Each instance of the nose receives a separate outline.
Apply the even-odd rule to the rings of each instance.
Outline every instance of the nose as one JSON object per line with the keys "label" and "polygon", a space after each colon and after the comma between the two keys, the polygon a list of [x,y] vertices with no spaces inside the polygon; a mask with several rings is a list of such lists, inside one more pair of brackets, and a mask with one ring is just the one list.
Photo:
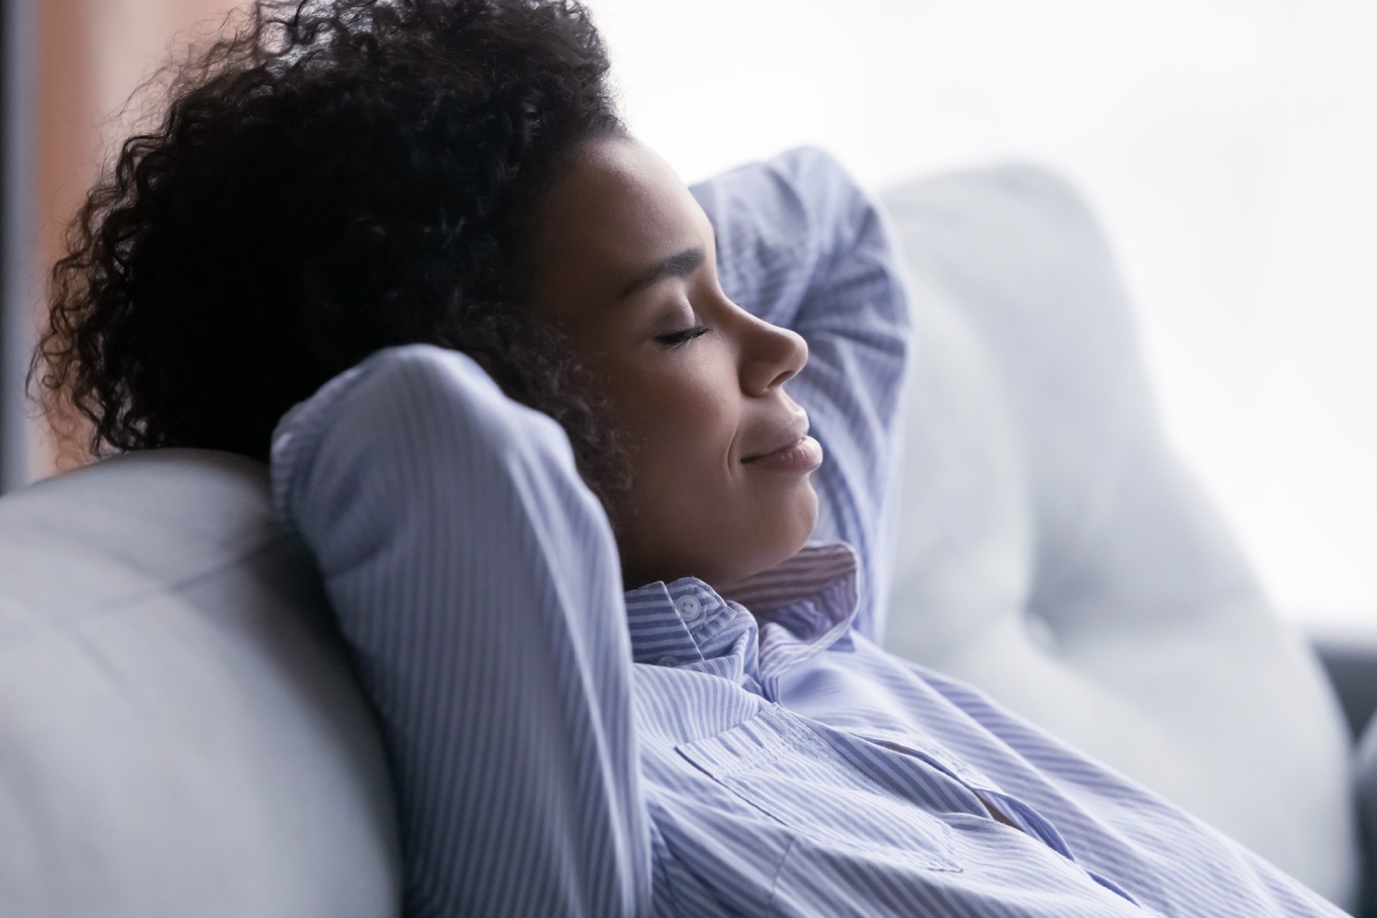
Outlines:
{"label": "nose", "polygon": [[742,391],[749,395],[760,396],[781,385],[801,371],[806,364],[809,352],[807,342],[794,331],[772,324],[742,311],[740,372]]}

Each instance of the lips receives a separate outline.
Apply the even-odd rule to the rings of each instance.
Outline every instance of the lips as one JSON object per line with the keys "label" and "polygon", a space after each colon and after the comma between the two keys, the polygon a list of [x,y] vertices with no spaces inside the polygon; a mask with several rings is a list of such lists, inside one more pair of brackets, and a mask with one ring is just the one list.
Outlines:
{"label": "lips", "polygon": [[764,444],[762,448],[746,456],[741,460],[743,465],[769,470],[793,472],[811,472],[821,465],[823,458],[821,446],[815,439],[807,435],[809,427],[806,416],[797,416],[781,428],[777,434]]}
{"label": "lips", "polygon": [[756,468],[787,472],[812,472],[820,466],[823,460],[823,453],[820,444],[811,436],[804,436],[799,440],[773,452],[743,460],[743,464]]}

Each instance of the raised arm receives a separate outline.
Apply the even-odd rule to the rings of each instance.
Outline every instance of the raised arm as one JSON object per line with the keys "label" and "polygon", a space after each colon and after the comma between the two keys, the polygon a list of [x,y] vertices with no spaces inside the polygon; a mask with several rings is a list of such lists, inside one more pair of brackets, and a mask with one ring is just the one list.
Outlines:
{"label": "raised arm", "polygon": [[566,438],[552,420],[507,400],[482,370],[466,356],[424,345],[384,351],[334,381],[282,421],[274,440],[273,481],[280,512],[311,548],[321,568],[326,589],[387,737],[402,817],[407,916],[633,916],[649,911],[650,851],[631,713],[631,659],[615,544],[603,510],[578,477]]}
{"label": "raised arm", "polygon": [[810,363],[786,388],[807,411],[827,458],[813,478],[822,510],[814,539],[843,539],[857,548],[863,571],[858,629],[877,640],[881,637],[892,553],[892,484],[897,466],[899,399],[907,354],[909,325],[906,289],[897,255],[878,207],[829,156],[815,149],[799,149],[762,163],[745,166],[693,187],[692,191],[717,231],[718,272],[725,292],[739,305],[766,320],[799,332],[810,345]]}

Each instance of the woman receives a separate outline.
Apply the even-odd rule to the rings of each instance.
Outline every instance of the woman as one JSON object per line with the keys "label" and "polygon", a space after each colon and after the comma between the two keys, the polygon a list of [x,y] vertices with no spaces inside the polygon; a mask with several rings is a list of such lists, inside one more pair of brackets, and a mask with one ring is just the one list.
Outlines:
{"label": "woman", "polygon": [[885,654],[876,645],[896,401],[906,352],[905,293],[879,213],[825,155],[801,150],[687,190],[660,159],[624,131],[608,98],[604,49],[577,4],[534,0],[307,0],[296,7],[266,4],[178,87],[163,125],[127,143],[115,171],[93,192],[56,277],[51,330],[42,345],[45,391],[76,406],[94,424],[94,450],[198,445],[269,457],[281,516],[313,551],[392,755],[403,829],[408,913],[420,915],[1231,915],[1334,915],[1333,907],[1166,802],[1064,746],[964,686]]}

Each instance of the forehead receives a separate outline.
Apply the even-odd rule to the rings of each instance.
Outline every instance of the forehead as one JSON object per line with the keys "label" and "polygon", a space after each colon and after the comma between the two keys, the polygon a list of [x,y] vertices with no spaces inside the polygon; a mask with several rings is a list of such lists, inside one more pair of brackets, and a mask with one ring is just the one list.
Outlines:
{"label": "forehead", "polygon": [[552,187],[536,215],[531,246],[535,303],[559,313],[615,298],[628,283],[657,262],[695,246],[703,246],[712,233],[706,217],[669,164],[643,144],[631,138],[617,137],[593,141],[583,149]]}

